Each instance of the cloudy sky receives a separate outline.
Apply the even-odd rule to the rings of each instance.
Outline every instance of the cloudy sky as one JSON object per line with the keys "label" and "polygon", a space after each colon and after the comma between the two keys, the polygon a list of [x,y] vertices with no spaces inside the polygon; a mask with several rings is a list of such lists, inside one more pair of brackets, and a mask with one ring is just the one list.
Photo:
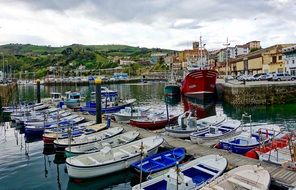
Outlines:
{"label": "cloudy sky", "polygon": [[143,47],[155,47],[177,49],[191,48],[191,42],[198,39],[202,35],[208,49],[221,48],[228,37],[232,45],[244,43],[253,40],[260,40],[263,47],[279,43],[296,43],[296,0],[0,0],[0,44],[13,43],[25,43],[58,46],[76,43],[85,44],[124,44]]}

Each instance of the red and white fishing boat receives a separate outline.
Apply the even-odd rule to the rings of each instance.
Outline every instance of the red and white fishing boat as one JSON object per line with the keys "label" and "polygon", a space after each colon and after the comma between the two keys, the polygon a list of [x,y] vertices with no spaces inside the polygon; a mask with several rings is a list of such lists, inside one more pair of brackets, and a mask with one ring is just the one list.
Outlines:
{"label": "red and white fishing boat", "polygon": [[157,115],[148,115],[147,117],[136,119],[130,119],[130,120],[129,124],[136,127],[152,130],[160,129],[170,124],[174,124],[178,122],[177,121],[178,117],[184,112],[179,111],[181,110],[171,111],[167,116],[167,113],[165,113]]}
{"label": "red and white fishing boat", "polygon": [[[275,138],[271,140],[268,144],[257,147],[249,151],[245,154],[245,156],[256,159],[259,159],[259,156],[262,154],[267,153],[271,151],[276,149],[280,149],[288,146],[289,140],[289,139],[290,134],[288,133],[284,133],[286,134],[282,134]],[[268,134],[268,132],[265,133]]]}
{"label": "red and white fishing boat", "polygon": [[218,73],[214,68],[209,65],[208,65],[207,61],[208,53],[203,44],[201,38],[200,39],[199,46],[192,50],[193,52],[194,53],[188,55],[187,58],[187,64],[188,62],[187,68],[188,72],[186,73],[182,83],[181,90],[181,91],[185,96],[194,97],[200,99],[205,99],[206,97],[213,96],[215,92],[216,81],[218,74]]}

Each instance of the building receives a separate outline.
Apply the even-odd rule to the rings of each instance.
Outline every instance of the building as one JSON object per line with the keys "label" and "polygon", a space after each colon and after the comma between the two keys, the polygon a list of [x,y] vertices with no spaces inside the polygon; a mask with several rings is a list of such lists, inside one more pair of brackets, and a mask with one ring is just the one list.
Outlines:
{"label": "building", "polygon": [[134,64],[137,62],[129,60],[124,60],[120,59],[119,64],[120,65],[122,66]]}
{"label": "building", "polygon": [[193,50],[198,50],[199,48],[199,42],[196,42],[196,41],[192,43],[192,46]]}
{"label": "building", "polygon": [[247,45],[245,44],[243,45],[236,45],[235,48],[235,57],[239,57],[239,56],[248,54],[249,53],[249,49]]}
{"label": "building", "polygon": [[261,49],[260,41],[251,41],[245,44],[248,46],[248,47],[250,51],[254,49]]}
{"label": "building", "polygon": [[278,44],[276,45],[270,46],[270,47],[258,50],[231,60],[230,60],[228,68],[232,74],[236,75],[247,74],[253,74],[265,72],[268,73],[278,72],[280,73],[285,71],[285,63],[283,62],[282,53],[282,49],[288,47],[292,46],[294,44]]}
{"label": "building", "polygon": [[165,58],[168,54],[166,53],[152,53],[150,58],[150,62],[151,64],[155,64],[160,61],[160,60]]}
{"label": "building", "polygon": [[296,46],[291,46],[287,48],[285,48],[282,50],[284,62],[285,62],[285,68],[286,72],[290,73],[292,75],[296,76]]}

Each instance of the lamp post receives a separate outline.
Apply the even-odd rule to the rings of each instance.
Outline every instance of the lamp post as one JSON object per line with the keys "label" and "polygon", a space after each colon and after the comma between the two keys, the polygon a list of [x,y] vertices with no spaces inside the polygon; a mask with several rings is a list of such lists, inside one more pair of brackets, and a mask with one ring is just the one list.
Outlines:
{"label": "lamp post", "polygon": [[98,77],[95,81],[96,89],[96,123],[98,124],[102,123],[101,107],[101,86],[102,80],[99,78]]}

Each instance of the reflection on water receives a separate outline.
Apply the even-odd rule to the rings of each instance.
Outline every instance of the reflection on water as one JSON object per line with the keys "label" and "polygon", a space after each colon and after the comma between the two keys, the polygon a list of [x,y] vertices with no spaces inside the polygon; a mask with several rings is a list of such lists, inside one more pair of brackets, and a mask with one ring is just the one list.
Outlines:
{"label": "reflection on water", "polygon": [[164,99],[165,103],[167,103],[169,105],[174,106],[179,105],[181,100],[181,96],[165,96],[165,101]]}
{"label": "reflection on water", "polygon": [[138,183],[138,179],[135,175],[131,170],[128,169],[126,170],[110,174],[100,177],[89,179],[80,180],[70,179],[68,183],[67,189],[70,190],[78,190],[83,189],[88,190],[99,189],[97,190],[106,189],[118,189],[127,190],[132,189],[130,188]]}
{"label": "reflection on water", "polygon": [[210,102],[209,99],[206,103],[203,101],[201,101],[198,99],[191,98],[185,97],[183,95],[182,99],[184,110],[184,111],[188,111],[190,110],[193,114],[195,116],[198,118],[204,118],[210,116],[216,115],[215,102],[213,98]]}
{"label": "reflection on water", "polygon": [[[52,189],[75,189],[131,189],[131,187],[140,181],[130,169],[105,176],[82,181],[69,179],[68,175],[65,170],[65,158],[63,154],[55,154],[54,146],[44,146],[41,139],[30,139],[23,136],[24,128],[6,123],[4,126],[0,125],[0,187],[6,187],[9,189],[39,189],[43,188]],[[186,110],[194,110],[196,115],[200,118],[217,114],[222,113],[233,119],[241,119],[241,115],[246,112],[252,115],[252,120],[256,122],[275,123],[293,127],[295,128],[296,120],[295,116],[296,110],[296,105],[294,104],[268,106],[234,107],[230,105],[218,103],[214,101],[210,101],[205,104],[194,99],[186,99],[178,97],[165,97],[163,89],[165,84],[159,83],[145,83],[145,85],[133,84],[128,84],[108,85],[107,87],[120,93],[121,98],[136,98],[139,105],[146,104],[155,105],[159,106],[167,104],[171,106],[177,106],[182,107]],[[32,101],[35,99],[36,91],[34,86],[19,86],[19,96],[21,100]],[[56,87],[53,86],[49,87],[42,87],[41,97],[49,97],[51,91],[63,92],[71,90],[75,90],[76,86]],[[80,91],[85,94],[94,90],[94,86],[87,86],[83,87],[79,87]]]}

